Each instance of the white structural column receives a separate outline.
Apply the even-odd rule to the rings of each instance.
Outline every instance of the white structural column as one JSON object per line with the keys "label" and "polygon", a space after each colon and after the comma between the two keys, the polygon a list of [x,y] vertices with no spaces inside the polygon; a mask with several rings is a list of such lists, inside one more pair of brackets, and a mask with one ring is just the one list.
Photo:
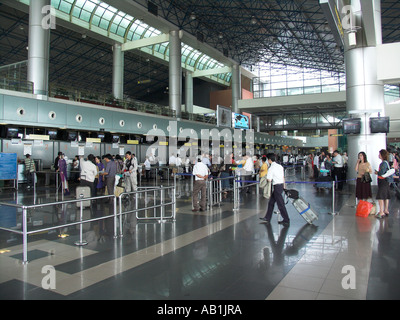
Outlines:
{"label": "white structural column", "polygon": [[190,113],[191,115],[193,112],[193,73],[190,71],[186,71],[185,76],[185,98],[186,112]]}
{"label": "white structural column", "polygon": [[[382,44],[382,39],[380,13],[380,0],[361,0],[367,2],[374,12],[362,12],[360,0],[356,1],[352,1],[352,8],[357,26],[366,25],[375,25],[374,34],[366,34],[366,30],[358,30],[356,38],[356,45],[352,46],[346,45],[345,50],[346,80],[347,86],[346,97],[348,113],[355,118],[361,118],[361,134],[357,135],[348,135],[349,167],[349,173],[348,178],[352,179],[356,178],[356,173],[354,169],[357,159],[358,152],[364,151],[367,155],[367,159],[371,164],[373,169],[377,169],[380,163],[378,156],[380,150],[386,148],[386,134],[382,133],[376,134],[371,134],[369,124],[369,118],[378,116],[378,112],[381,116],[384,116],[385,105],[384,98],[384,86],[382,81],[378,81],[377,74],[377,45]],[[365,39],[375,39],[368,43]],[[373,179],[375,185],[377,179]]]}
{"label": "white structural column", "polygon": [[175,30],[170,32],[169,57],[169,105],[172,110],[175,110],[177,119],[181,119],[182,88],[182,78],[181,55],[181,39],[179,30]]}
{"label": "white structural column", "polygon": [[122,45],[118,43],[116,43],[113,47],[113,84],[112,82],[113,90],[113,94],[114,98],[119,99],[123,99],[124,85],[124,53],[122,50]]}
{"label": "white structural column", "polygon": [[27,80],[33,83],[34,90],[34,94],[48,96],[49,68],[50,40],[50,32],[52,25],[50,17],[50,0],[30,0],[29,17],[29,30],[28,53],[28,65]]}
{"label": "white structural column", "polygon": [[240,112],[239,111],[238,102],[241,98],[241,75],[240,66],[235,64],[232,68],[232,111],[236,113]]}

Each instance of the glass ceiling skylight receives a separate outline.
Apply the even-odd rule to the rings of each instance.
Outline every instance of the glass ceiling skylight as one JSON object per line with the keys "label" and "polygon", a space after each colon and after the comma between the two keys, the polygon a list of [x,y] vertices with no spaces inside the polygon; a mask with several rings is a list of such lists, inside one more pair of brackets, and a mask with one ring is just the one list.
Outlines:
{"label": "glass ceiling skylight", "polygon": [[[87,28],[92,31],[97,32],[117,40],[123,43],[161,35],[162,32],[106,3],[102,1],[94,0],[51,0],[51,5],[56,9],[57,17]],[[182,61],[187,69],[194,70],[204,70],[224,67],[225,66],[214,59],[187,45],[182,43]],[[169,60],[169,43],[152,45],[150,50],[146,50],[146,52],[157,53],[158,58],[161,54],[165,60]],[[226,73],[213,76],[210,78],[217,78],[224,82],[229,83],[231,79],[231,73]],[[21,2],[29,6],[29,0],[17,0]]]}

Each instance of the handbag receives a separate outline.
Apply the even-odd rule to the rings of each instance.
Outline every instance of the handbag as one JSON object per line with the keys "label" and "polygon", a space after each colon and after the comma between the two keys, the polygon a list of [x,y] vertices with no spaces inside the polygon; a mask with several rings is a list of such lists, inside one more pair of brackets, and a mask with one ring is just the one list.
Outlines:
{"label": "handbag", "polygon": [[372,182],[372,179],[369,172],[365,172],[363,176],[361,178],[362,183],[368,183]]}
{"label": "handbag", "polygon": [[357,206],[356,212],[356,216],[361,217],[368,217],[373,206],[373,204],[367,201],[361,200],[360,200]]}

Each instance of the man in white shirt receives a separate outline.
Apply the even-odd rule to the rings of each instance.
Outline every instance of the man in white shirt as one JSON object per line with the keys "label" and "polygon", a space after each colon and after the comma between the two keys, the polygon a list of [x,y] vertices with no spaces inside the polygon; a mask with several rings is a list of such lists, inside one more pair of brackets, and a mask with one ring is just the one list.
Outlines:
{"label": "man in white shirt", "polygon": [[146,159],[144,163],[145,169],[146,178],[147,182],[149,182],[151,173],[151,163],[148,156],[146,156]]}
{"label": "man in white shirt", "polygon": [[138,182],[137,181],[137,160],[135,163],[135,155],[133,154],[129,151],[127,151],[125,155],[126,159],[123,166],[123,171],[125,179],[126,192],[129,192],[136,191]]}
{"label": "man in white shirt", "polygon": [[175,166],[176,164],[176,158],[174,154],[172,154],[169,159],[169,165],[171,166]]}
{"label": "man in white shirt", "polygon": [[[207,166],[203,163],[201,158],[197,158],[197,162],[193,168],[193,172],[192,172],[195,177],[193,188],[193,210],[191,210],[195,212],[199,211],[206,211],[206,182],[209,174],[209,170]],[[199,191],[201,195],[200,204],[199,206]]]}
{"label": "man in white shirt", "polygon": [[316,154],[314,157],[313,161],[314,177],[315,179],[318,178],[319,174],[318,172],[319,170],[319,154]]}
{"label": "man in white shirt", "polygon": [[178,171],[176,164],[177,159],[174,154],[172,154],[169,159],[169,166],[172,172],[171,177],[173,177]]}
{"label": "man in white shirt", "polygon": [[80,166],[81,170],[80,183],[81,186],[89,186],[91,191],[91,196],[95,196],[95,187],[96,187],[94,183],[96,175],[97,175],[97,167],[95,164],[95,158],[93,154],[89,154],[87,160],[85,161],[82,155],[80,158]]}
{"label": "man in white shirt", "polygon": [[269,224],[271,219],[275,203],[277,203],[279,211],[283,219],[277,223],[287,226],[291,225],[290,224],[290,220],[287,212],[282,194],[285,187],[284,168],[280,165],[275,162],[275,155],[271,153],[267,155],[269,165],[271,166],[268,168],[267,179],[268,181],[272,181],[273,189],[268,205],[267,210],[265,217],[259,218],[265,223]]}
{"label": "man in white shirt", "polygon": [[333,162],[334,166],[333,171],[333,176],[334,178],[337,182],[337,188],[338,190],[342,190],[343,188],[343,179],[344,181],[343,174],[343,168],[344,164],[342,156],[339,154],[338,150],[335,150],[333,153]]}
{"label": "man in white shirt", "polygon": [[[252,175],[254,172],[254,163],[252,158],[248,152],[244,158],[245,162],[245,163],[243,167],[243,171],[244,171],[243,175],[241,178],[242,180],[247,181],[251,180],[252,179]],[[245,188],[246,192],[249,193],[250,191],[250,190],[249,187]],[[251,183],[250,182],[243,183],[243,185],[247,185]]]}

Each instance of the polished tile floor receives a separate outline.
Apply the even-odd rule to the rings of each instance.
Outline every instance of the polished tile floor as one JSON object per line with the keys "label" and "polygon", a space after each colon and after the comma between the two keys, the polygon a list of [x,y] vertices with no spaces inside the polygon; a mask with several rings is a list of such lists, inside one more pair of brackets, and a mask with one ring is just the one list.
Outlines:
{"label": "polished tile floor", "polygon": [[[84,224],[83,239],[89,243],[84,246],[74,245],[79,239],[79,226],[70,226],[61,230],[41,231],[28,237],[28,264],[22,264],[22,236],[0,230],[0,299],[50,299],[165,300],[211,300],[358,299],[400,299],[400,202],[394,195],[390,203],[390,216],[383,220],[355,217],[354,186],[347,185],[342,193],[336,193],[335,210],[338,215],[332,215],[332,195],[329,190],[317,191],[311,182],[291,184],[319,215],[319,220],[313,225],[307,225],[290,202],[286,205],[292,222],[288,228],[277,224],[278,216],[274,215],[270,226],[260,223],[259,217],[265,214],[267,201],[254,192],[241,194],[239,210],[234,210],[230,193],[221,203],[206,212],[191,212],[191,193],[189,180],[181,180],[177,186],[178,200],[176,222],[137,222],[132,213],[123,218],[123,237],[114,238],[114,220],[110,219]],[[29,230],[36,230],[78,220],[79,208],[70,204],[34,209],[29,213]],[[0,195],[0,201],[27,205],[54,202],[56,198],[53,187],[39,187],[36,194],[21,187],[18,194],[4,190]],[[0,206],[0,226],[20,229],[20,213],[17,209]],[[114,206],[101,201],[83,210],[85,218],[109,215]],[[55,289],[45,287],[47,282],[46,265],[55,269]],[[140,207],[154,202],[151,196],[140,198]],[[124,211],[134,206],[132,201],[123,203]],[[72,194],[65,199],[74,199],[74,188]],[[70,235],[61,239],[60,233]]]}

